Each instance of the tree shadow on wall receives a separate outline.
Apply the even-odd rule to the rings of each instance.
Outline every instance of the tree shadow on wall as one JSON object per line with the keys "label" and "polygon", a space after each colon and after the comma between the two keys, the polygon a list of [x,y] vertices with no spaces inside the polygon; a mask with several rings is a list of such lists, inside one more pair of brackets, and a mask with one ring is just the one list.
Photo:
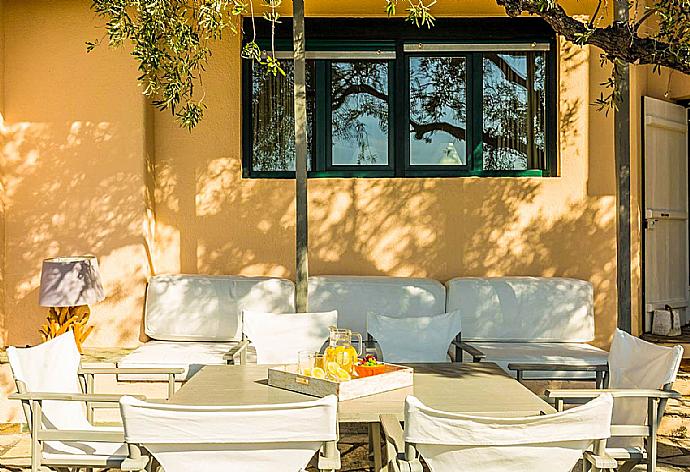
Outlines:
{"label": "tree shadow on wall", "polygon": [[[6,273],[5,278],[6,301],[2,332],[9,344],[33,344],[39,340],[37,329],[44,319],[47,309],[38,306],[38,290],[42,259],[49,257],[85,254],[98,255],[107,297],[105,301],[92,307],[92,321],[96,328],[90,339],[100,338],[102,344],[116,345],[132,338],[138,332],[138,322],[147,272],[143,250],[142,223],[144,215],[141,158],[133,145],[124,144],[136,141],[133,131],[107,123],[81,122],[47,123],[25,122],[6,127],[4,135],[4,149],[5,161],[3,181],[5,188]],[[98,316],[107,311],[111,316]]]}

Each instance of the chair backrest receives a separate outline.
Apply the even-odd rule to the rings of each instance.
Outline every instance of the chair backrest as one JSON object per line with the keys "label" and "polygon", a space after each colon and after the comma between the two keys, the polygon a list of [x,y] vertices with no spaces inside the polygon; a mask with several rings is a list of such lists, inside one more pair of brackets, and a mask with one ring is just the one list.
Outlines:
{"label": "chair backrest", "polygon": [[575,279],[551,277],[459,277],[446,282],[447,294],[446,311],[461,310],[463,322],[462,340],[529,342],[591,342],[594,338],[593,287],[589,282]]}
{"label": "chair backrest", "polygon": [[290,280],[266,277],[191,275],[159,275],[151,278],[147,287],[144,320],[146,334],[153,339],[167,341],[237,341],[241,339],[241,329],[240,318],[243,310],[274,312],[294,312],[294,285]]}
{"label": "chair backrest", "polygon": [[310,459],[325,441],[337,441],[337,397],[329,396],[315,401],[275,405],[237,406],[189,406],[148,403],[129,397],[123,397],[120,402],[126,443],[144,445],[161,464],[166,472],[184,472],[195,470],[210,472],[233,471],[253,472],[296,471],[306,466]]}
{"label": "chair backrest", "polygon": [[[26,348],[8,347],[7,353],[14,378],[17,383],[18,391],[23,389],[27,392],[71,393],[82,393],[78,377],[81,356],[77,348],[73,332],[68,332],[34,347]],[[88,426],[85,405],[79,402],[67,402],[45,401],[42,406],[44,427],[62,429],[82,429]],[[27,423],[31,425],[31,419],[27,416]]]}
{"label": "chair backrest", "polygon": [[[609,388],[624,389],[660,389],[674,382],[679,369],[683,354],[682,346],[666,347],[660,346],[644,341],[621,330],[616,330],[614,335],[609,354],[609,375],[608,384]],[[617,398],[614,403],[613,418],[613,425],[645,425],[647,418],[647,398]],[[612,438],[611,444],[618,446],[642,446],[642,438]]]}
{"label": "chair backrest", "polygon": [[298,351],[304,351],[318,352],[329,337],[329,328],[337,324],[338,315],[337,311],[333,311],[321,313],[267,313],[243,311],[243,329],[246,336],[256,349],[257,364],[296,364],[298,360]]}
{"label": "chair backrest", "polygon": [[450,343],[459,334],[461,327],[461,321],[460,312],[456,311],[439,315],[407,317],[403,318],[371,313],[367,314],[367,331],[378,343],[383,355],[383,359],[387,362],[446,362]]}
{"label": "chair backrest", "polygon": [[391,316],[407,317],[420,315],[441,314],[445,312],[445,287],[434,279],[378,276],[316,276],[309,278],[309,293],[308,297],[309,309],[313,311],[322,311],[337,310],[339,327],[346,328],[363,335],[366,333],[366,315],[370,312],[387,314]]}
{"label": "chair backrest", "polygon": [[405,406],[405,424],[404,439],[406,443],[413,444],[434,472],[448,472],[458,470],[458,464],[462,464],[462,470],[477,472],[506,472],[519,471],[542,472],[570,472],[587,448],[596,440],[608,438],[610,434],[610,424],[613,401],[611,395],[605,394],[586,404],[561,413],[523,418],[498,418],[476,417],[443,412],[426,407],[416,397],[408,397]]}

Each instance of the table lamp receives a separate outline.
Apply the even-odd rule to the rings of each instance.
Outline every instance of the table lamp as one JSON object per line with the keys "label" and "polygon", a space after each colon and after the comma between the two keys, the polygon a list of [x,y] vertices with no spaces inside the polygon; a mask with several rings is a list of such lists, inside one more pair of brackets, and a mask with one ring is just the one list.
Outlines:
{"label": "table lamp", "polygon": [[82,351],[82,344],[94,327],[87,325],[90,314],[89,306],[103,300],[105,296],[100,276],[97,260],[95,256],[76,256],[51,258],[43,261],[40,284],[39,305],[50,308],[46,323],[39,330],[44,341],[53,338],[70,330],[74,332],[76,342],[80,352]]}

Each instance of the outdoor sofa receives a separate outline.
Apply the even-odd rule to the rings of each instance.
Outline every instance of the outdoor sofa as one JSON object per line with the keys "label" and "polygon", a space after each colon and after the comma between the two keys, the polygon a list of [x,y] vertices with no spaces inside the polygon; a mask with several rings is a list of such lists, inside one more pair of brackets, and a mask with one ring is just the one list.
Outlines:
{"label": "outdoor sofa", "polygon": [[[462,312],[462,333],[450,355],[460,355],[460,346],[465,352],[466,360],[495,362],[506,370],[509,363],[544,362],[606,364],[607,353],[589,344],[594,338],[593,288],[588,282],[573,279],[535,277],[481,278],[454,278],[445,285],[435,279],[377,276],[314,276],[309,279],[309,312],[338,311],[338,326],[366,335],[366,316],[371,312],[396,317],[430,316],[457,310]],[[177,380],[188,379],[205,364],[225,364],[224,355],[241,341],[242,312],[294,313],[294,283],[281,278],[196,275],[161,275],[152,277],[147,288],[144,318],[144,331],[151,339],[123,358],[118,365],[122,367],[182,367],[186,370]],[[547,372],[548,378],[593,378],[593,372]],[[150,376],[121,376],[120,380],[165,380]],[[530,371],[531,378],[541,378],[543,373]],[[248,361],[252,362],[251,347]]]}
{"label": "outdoor sofa", "polygon": [[[507,366],[512,363],[527,364],[532,363],[571,364],[580,366],[578,371],[525,371],[525,379],[583,379],[592,380],[603,375],[608,357],[607,352],[590,344],[595,338],[593,287],[589,282],[570,278],[546,277],[461,277],[449,280],[446,284],[447,296],[446,310],[460,310],[462,318],[462,337],[461,344],[465,356],[475,361],[493,362],[515,375]],[[592,370],[588,371],[581,366],[590,366]]]}

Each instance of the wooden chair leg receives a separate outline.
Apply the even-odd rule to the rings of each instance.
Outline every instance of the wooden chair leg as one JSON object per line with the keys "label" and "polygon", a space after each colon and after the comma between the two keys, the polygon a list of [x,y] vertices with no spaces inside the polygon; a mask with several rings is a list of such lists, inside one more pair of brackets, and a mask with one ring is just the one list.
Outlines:
{"label": "wooden chair leg", "polygon": [[41,467],[42,451],[41,445],[38,439],[38,433],[41,428],[42,410],[41,402],[37,401],[31,401],[31,412],[31,472],[39,472]]}
{"label": "wooden chair leg", "polygon": [[589,472],[591,469],[591,465],[588,460],[587,460],[583,458],[582,461],[582,472]]}
{"label": "wooden chair leg", "polygon": [[382,453],[381,432],[381,427],[380,423],[376,422],[374,423],[370,423],[371,439],[371,448],[373,449],[374,467],[374,472],[381,472],[383,469]]}
{"label": "wooden chair leg", "polygon": [[657,414],[658,400],[653,398],[648,398],[648,423],[650,430],[650,434],[647,440],[647,472],[656,472],[657,444]]}

